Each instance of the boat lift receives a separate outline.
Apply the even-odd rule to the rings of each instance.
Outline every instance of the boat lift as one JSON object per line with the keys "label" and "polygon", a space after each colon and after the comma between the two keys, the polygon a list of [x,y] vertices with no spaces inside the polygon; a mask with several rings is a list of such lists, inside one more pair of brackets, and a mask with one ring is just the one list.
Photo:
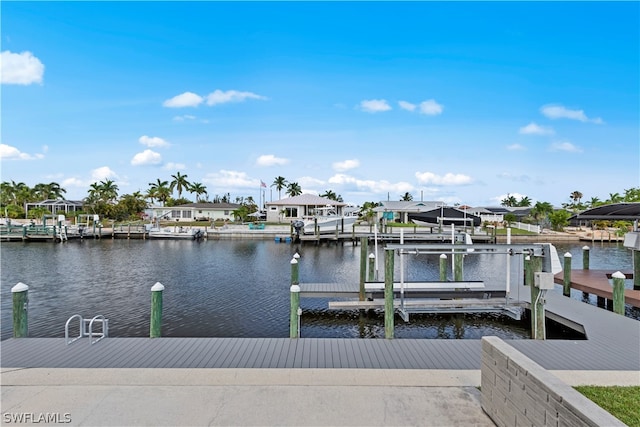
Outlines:
{"label": "boat lift", "polygon": [[[416,244],[412,245],[402,244],[390,244],[385,247],[392,250],[400,256],[400,281],[394,284],[394,290],[398,289],[400,297],[396,309],[405,322],[409,322],[409,313],[456,313],[501,312],[519,321],[524,305],[520,301],[511,299],[511,258],[516,255],[525,256],[537,256],[543,258],[542,271],[555,274],[562,270],[556,249],[551,243],[534,243],[532,244]],[[507,258],[505,276],[505,298],[494,298],[490,296],[491,292],[487,290],[485,298],[431,299],[405,298],[412,293],[417,294],[421,291],[447,290],[456,291],[479,289],[484,288],[484,282],[430,282],[418,283],[405,281],[405,256],[410,255],[440,255],[444,253],[461,253],[467,256],[484,255],[503,256]],[[523,276],[519,270],[519,277]]]}

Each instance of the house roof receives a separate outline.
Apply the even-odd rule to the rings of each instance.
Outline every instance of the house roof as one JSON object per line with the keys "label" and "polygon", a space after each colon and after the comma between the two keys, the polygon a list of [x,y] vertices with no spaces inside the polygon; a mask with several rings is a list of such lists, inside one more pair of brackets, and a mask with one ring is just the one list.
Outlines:
{"label": "house roof", "polygon": [[266,205],[289,206],[323,206],[327,205],[334,206],[346,206],[349,204],[342,202],[340,202],[326,198],[311,194],[306,193],[297,196],[286,198],[271,202],[267,202]]}
{"label": "house roof", "polygon": [[382,201],[379,206],[373,209],[374,212],[395,211],[393,212],[419,212],[428,211],[443,206],[445,202],[435,201]]}
{"label": "house roof", "polygon": [[640,202],[636,202],[634,203],[617,203],[600,206],[586,210],[571,218],[577,219],[598,220],[635,220],[640,219]]}
{"label": "house roof", "polygon": [[83,207],[83,201],[76,201],[60,199],[48,199],[38,202],[30,202],[26,204],[34,206],[76,206]]}
{"label": "house roof", "polygon": [[221,210],[233,210],[237,209],[242,205],[231,203],[220,203],[202,202],[197,203],[191,203],[174,206],[155,206],[151,209],[165,209],[169,210],[177,208],[191,208],[198,209]]}

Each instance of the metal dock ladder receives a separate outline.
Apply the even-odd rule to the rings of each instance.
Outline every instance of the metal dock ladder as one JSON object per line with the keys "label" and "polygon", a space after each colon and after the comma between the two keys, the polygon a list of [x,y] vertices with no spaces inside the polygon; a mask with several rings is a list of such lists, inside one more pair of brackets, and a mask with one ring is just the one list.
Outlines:
{"label": "metal dock ladder", "polygon": [[[102,315],[97,315],[91,319],[84,319],[80,314],[75,314],[68,319],[65,325],[65,339],[66,345],[68,345],[83,337],[89,337],[91,346],[102,339],[108,336],[108,320]],[[69,339],[69,327],[71,322],[77,318],[79,321],[79,335],[73,338]],[[102,325],[102,332],[94,332],[93,327],[94,323]]]}

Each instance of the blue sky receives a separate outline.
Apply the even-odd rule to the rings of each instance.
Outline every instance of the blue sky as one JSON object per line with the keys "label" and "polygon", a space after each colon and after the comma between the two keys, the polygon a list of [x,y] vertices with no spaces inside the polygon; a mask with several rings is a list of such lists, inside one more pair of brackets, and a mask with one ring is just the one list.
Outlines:
{"label": "blue sky", "polygon": [[[582,192],[586,200],[640,186],[640,3],[636,2],[250,2],[1,2],[2,95],[1,179],[29,184],[56,182],[67,190],[67,199],[84,199],[91,183],[108,179],[115,181],[121,194],[146,191],[157,178],[170,181],[176,171],[205,186],[210,198],[223,194],[259,198],[260,181],[270,186],[278,175],[299,183],[306,194],[332,190],[349,203],[399,199],[407,191],[417,200],[437,200],[476,206],[497,205],[508,194],[561,205],[574,190]],[[266,200],[278,196],[267,187]]]}

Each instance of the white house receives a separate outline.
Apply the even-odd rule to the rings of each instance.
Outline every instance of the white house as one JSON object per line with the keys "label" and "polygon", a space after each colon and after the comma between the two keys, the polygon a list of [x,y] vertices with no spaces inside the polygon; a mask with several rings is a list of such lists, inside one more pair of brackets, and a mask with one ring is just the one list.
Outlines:
{"label": "white house", "polygon": [[345,208],[348,204],[311,194],[304,194],[300,195],[266,203],[267,216],[266,220],[269,222],[289,222],[313,216],[318,208],[323,208],[329,206],[335,207],[337,215],[342,215],[344,206]]}
{"label": "white house", "polygon": [[229,203],[204,203],[192,203],[169,207],[159,206],[155,206],[148,209],[148,214],[152,219],[167,220],[171,220],[179,222],[198,221],[196,220],[208,221],[221,220],[234,221],[233,211],[239,208],[242,205]]}

